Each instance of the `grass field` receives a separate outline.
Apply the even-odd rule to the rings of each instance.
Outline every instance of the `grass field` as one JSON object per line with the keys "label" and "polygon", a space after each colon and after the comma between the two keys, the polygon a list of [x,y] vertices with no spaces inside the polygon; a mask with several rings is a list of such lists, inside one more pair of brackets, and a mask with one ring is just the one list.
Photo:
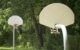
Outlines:
{"label": "grass field", "polygon": [[[12,47],[9,48],[5,47],[0,47],[0,50],[12,50]],[[31,49],[23,48],[16,48],[16,50],[29,50]]]}
{"label": "grass field", "polygon": [[[0,47],[0,50],[12,50],[12,47]],[[30,48],[16,48],[16,50],[34,50],[36,49]]]}

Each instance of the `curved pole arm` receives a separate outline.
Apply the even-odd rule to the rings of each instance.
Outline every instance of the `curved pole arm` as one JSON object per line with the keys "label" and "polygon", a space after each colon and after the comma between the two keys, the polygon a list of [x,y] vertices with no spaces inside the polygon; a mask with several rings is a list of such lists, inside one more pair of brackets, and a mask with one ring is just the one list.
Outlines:
{"label": "curved pole arm", "polygon": [[56,24],[55,27],[60,28],[62,30],[63,38],[64,50],[67,50],[67,31],[65,25],[61,24]]}

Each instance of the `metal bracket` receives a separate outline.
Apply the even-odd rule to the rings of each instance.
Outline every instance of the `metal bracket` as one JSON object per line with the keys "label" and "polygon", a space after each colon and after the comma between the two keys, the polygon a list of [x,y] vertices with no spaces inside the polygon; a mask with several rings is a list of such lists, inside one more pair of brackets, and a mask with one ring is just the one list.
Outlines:
{"label": "metal bracket", "polygon": [[51,30],[51,34],[60,34],[59,30],[57,30],[59,29],[55,27],[54,30],[52,27]]}

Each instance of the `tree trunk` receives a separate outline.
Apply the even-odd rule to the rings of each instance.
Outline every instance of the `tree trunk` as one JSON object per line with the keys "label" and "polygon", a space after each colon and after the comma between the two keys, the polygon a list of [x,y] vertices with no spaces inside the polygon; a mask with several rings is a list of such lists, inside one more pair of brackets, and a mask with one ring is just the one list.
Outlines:
{"label": "tree trunk", "polygon": [[39,48],[42,48],[43,46],[43,34],[45,31],[43,26],[41,25],[40,25],[35,16],[33,5],[34,4],[30,4],[31,13],[31,17],[33,21],[36,33],[37,33],[37,36],[39,40]]}

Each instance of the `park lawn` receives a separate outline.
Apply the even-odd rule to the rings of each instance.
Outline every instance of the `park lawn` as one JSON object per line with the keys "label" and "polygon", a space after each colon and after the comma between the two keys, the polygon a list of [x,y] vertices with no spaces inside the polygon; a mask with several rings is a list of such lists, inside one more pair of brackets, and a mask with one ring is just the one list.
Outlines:
{"label": "park lawn", "polygon": [[[0,50],[12,50],[12,47],[0,47]],[[29,50],[31,49],[23,48],[16,48],[16,50]]]}

